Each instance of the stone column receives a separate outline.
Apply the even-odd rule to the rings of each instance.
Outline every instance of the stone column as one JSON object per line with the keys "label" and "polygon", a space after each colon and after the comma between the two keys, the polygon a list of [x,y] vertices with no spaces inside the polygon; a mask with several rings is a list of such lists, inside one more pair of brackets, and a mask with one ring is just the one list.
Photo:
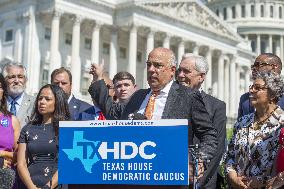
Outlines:
{"label": "stone column", "polygon": [[250,67],[246,67],[245,72],[245,92],[248,92],[249,90],[250,80],[250,76],[251,72]]}
{"label": "stone column", "polygon": [[62,12],[56,10],[53,12],[53,16],[51,26],[51,32],[50,49],[50,62],[49,73],[51,74],[53,70],[58,68],[61,67],[61,58],[59,50],[59,38],[60,22],[60,18],[62,14]]}
{"label": "stone column", "polygon": [[272,52],[273,50],[273,45],[272,40],[273,42],[272,35],[269,35],[269,43],[268,50],[269,48],[269,53],[274,53]]}
{"label": "stone column", "polygon": [[257,49],[256,47],[257,51],[255,52],[257,52],[257,56],[261,54],[261,38],[260,34],[257,34],[257,45],[256,43]]}
{"label": "stone column", "polygon": [[218,63],[218,97],[220,100],[224,100],[224,56],[221,51],[219,56]]}
{"label": "stone column", "polygon": [[118,41],[118,28],[116,27],[112,27],[111,35],[110,50],[110,54],[109,71],[109,77],[112,79],[117,72],[117,51],[118,47],[117,43],[118,45],[117,39]]}
{"label": "stone column", "polygon": [[209,69],[206,75],[205,83],[206,89],[205,89],[207,92],[209,88],[212,88],[212,50],[210,48],[209,46],[206,54],[206,58],[208,63],[208,67]]}
{"label": "stone column", "polygon": [[183,39],[182,38],[178,45],[178,57],[177,68],[180,63],[182,58],[182,57],[185,52],[185,48]]}
{"label": "stone column", "polygon": [[228,115],[231,115],[230,108],[231,104],[230,99],[230,62],[228,57],[226,54],[224,61],[224,75],[223,79],[224,85],[223,92],[224,100],[226,104],[226,110]]}
{"label": "stone column", "polygon": [[252,5],[248,3],[246,4],[245,5],[245,17],[247,18],[251,17],[250,6]]}
{"label": "stone column", "polygon": [[[148,56],[150,52],[154,49],[154,39],[155,31],[151,29],[150,30],[147,36],[147,41],[146,52],[146,56],[145,60],[146,58],[145,62],[148,60]],[[146,62],[145,65],[145,66],[143,78],[143,84],[144,88],[148,88],[149,86],[148,87],[147,76],[147,71]]]}
{"label": "stone column", "polygon": [[[281,50],[280,43],[281,37],[279,37],[279,40],[276,41],[276,50],[275,54],[280,57],[281,57]],[[278,36],[276,37],[278,38]]]}
{"label": "stone column", "polygon": [[236,83],[235,90],[235,103],[236,101],[235,106],[236,104],[235,108],[237,108],[233,111],[237,112],[238,104],[240,97],[240,66],[236,61],[236,72],[235,79]]}
{"label": "stone column", "polygon": [[166,34],[164,39],[163,42],[163,46],[164,48],[168,48],[169,50],[170,46],[170,38],[171,38],[169,34]]}
{"label": "stone column", "polygon": [[283,61],[284,58],[284,46],[283,35],[281,35],[280,38],[280,56]]}
{"label": "stone column", "polygon": [[39,37],[37,32],[37,28],[35,16],[35,11],[36,7],[35,6],[31,6],[23,13],[24,29],[24,39],[23,43],[24,47],[23,56],[23,65],[25,65],[27,72],[27,76],[29,79],[26,86],[26,92],[30,94],[35,94],[39,89],[40,70],[40,60],[39,41]]}
{"label": "stone column", "polygon": [[[14,53],[15,61],[20,62],[22,62],[22,58],[23,44],[23,37],[21,24],[19,24],[21,23],[17,24],[17,27],[15,35],[15,44]],[[20,20],[18,17],[18,21],[20,22]]]}
{"label": "stone column", "polygon": [[258,19],[261,15],[261,7],[260,9],[261,4],[259,3],[255,3],[255,11],[256,9],[255,14]]}
{"label": "stone column", "polygon": [[266,2],[264,4],[264,16],[268,18],[270,17],[270,4]]}
{"label": "stone column", "polygon": [[72,43],[72,47],[71,64],[72,82],[72,87],[73,91],[75,94],[80,96],[81,95],[80,93],[81,75],[81,69],[80,50],[80,27],[82,19],[80,16],[76,16],[73,24]]}
{"label": "stone column", "polygon": [[236,91],[239,91],[239,86],[236,85],[236,74],[237,76],[238,72],[236,72],[236,59],[233,54],[232,56],[231,54],[230,59],[230,77],[230,88],[229,86],[230,92],[229,90],[230,96],[229,100],[230,106],[229,105],[230,109],[231,116],[235,117],[237,107],[236,106],[236,102],[238,101],[236,93]]}
{"label": "stone column", "polygon": [[227,9],[227,19],[230,20],[232,19],[232,7],[228,6]]}
{"label": "stone column", "polygon": [[96,22],[93,28],[92,35],[92,42],[91,57],[91,61],[92,63],[96,63],[96,64],[100,63],[99,57],[100,51],[100,35],[101,23]]}
{"label": "stone column", "polygon": [[132,74],[135,79],[136,77],[136,64],[137,48],[137,26],[136,26],[133,24],[130,29],[129,44],[129,57],[128,68],[128,72]]}
{"label": "stone column", "polygon": [[193,54],[198,55],[199,55],[199,45],[196,43],[194,43],[193,46]]}
{"label": "stone column", "polygon": [[240,4],[236,4],[236,18],[241,18],[241,5]]}
{"label": "stone column", "polygon": [[274,4],[274,9],[273,7],[274,11],[274,16],[273,14],[274,19],[279,19],[279,6],[278,6]]}

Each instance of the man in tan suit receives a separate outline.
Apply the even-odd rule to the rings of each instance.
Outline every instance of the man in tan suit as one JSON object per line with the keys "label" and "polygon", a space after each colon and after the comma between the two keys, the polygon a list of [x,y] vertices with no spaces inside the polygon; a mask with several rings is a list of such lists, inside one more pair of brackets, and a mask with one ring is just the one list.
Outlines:
{"label": "man in tan suit", "polygon": [[7,101],[8,110],[12,113],[18,118],[20,122],[21,128],[28,122],[33,109],[35,98],[32,96],[27,94],[25,91],[27,79],[26,68],[21,64],[16,62],[10,61],[9,61],[3,66],[2,73],[6,81],[7,85],[8,96]]}

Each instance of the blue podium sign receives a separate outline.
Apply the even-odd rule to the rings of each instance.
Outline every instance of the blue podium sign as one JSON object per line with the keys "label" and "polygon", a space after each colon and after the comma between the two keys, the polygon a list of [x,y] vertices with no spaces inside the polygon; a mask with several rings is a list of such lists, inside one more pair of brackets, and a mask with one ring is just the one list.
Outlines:
{"label": "blue podium sign", "polygon": [[153,185],[188,185],[188,120],[177,120],[126,120],[104,121],[88,121],[72,122],[66,121],[60,122],[59,139],[59,158],[58,167],[60,184],[120,184]]}

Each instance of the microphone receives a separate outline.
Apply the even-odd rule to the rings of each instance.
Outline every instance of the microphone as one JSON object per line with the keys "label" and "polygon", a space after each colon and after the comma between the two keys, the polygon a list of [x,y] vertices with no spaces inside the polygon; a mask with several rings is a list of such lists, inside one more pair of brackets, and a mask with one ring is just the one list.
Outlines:
{"label": "microphone", "polygon": [[134,112],[136,113],[129,114],[128,118],[131,120],[147,120],[147,117],[144,115],[140,113]]}

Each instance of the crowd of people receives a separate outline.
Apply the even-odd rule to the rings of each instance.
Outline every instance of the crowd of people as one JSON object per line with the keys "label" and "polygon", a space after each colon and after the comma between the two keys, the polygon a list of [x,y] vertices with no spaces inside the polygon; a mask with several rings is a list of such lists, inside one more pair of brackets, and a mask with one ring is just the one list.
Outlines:
{"label": "crowd of people", "polygon": [[[28,80],[25,67],[19,63],[11,61],[5,64],[0,75],[0,189],[34,189],[59,188],[57,163],[58,161],[59,121],[134,119],[188,119],[189,125],[189,144],[199,144],[201,156],[196,174],[193,165],[189,159],[189,180],[197,179],[198,187],[209,189],[221,188],[220,184],[222,177],[218,172],[221,160],[224,161],[226,180],[230,188],[242,189],[267,188],[284,188],[284,99],[284,83],[281,77],[282,62],[276,55],[269,53],[262,54],[257,57],[251,67],[252,73],[252,84],[249,88],[249,91],[241,96],[238,111],[238,119],[234,126],[233,137],[226,147],[226,105],[223,101],[208,94],[203,90],[202,86],[209,68],[207,61],[204,57],[189,53],[184,54],[178,68],[175,56],[172,50],[160,47],[152,50],[149,54],[146,62],[148,89],[137,89],[134,76],[127,72],[118,72],[111,81],[107,76],[104,69],[104,64],[95,63],[91,65],[90,72],[93,79],[89,89],[93,105],[78,99],[72,94],[72,73],[64,67],[52,71],[50,84],[44,85],[39,91],[36,97],[31,96],[24,92]],[[152,186],[130,185],[71,185],[62,187],[73,189],[78,188],[160,188],[189,188],[193,186]]]}

